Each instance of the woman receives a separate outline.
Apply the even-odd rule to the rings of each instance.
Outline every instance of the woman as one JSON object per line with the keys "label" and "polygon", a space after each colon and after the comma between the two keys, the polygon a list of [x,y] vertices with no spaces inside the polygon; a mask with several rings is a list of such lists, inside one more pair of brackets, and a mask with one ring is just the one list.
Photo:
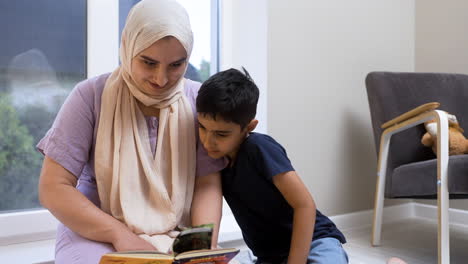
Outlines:
{"label": "woman", "polygon": [[189,214],[193,193],[195,174],[200,175],[212,174],[222,168],[223,164],[208,157],[197,141],[194,103],[199,84],[183,78],[192,48],[193,37],[187,13],[175,0],[142,0],[130,11],[122,36],[120,51],[121,66],[111,73],[83,81],[75,87],[60,110],[52,127],[37,146],[45,156],[39,184],[40,202],[60,220],[57,236],[55,263],[97,263],[103,254],[111,251],[134,250],[151,250],[168,251],[178,226],[189,224]]}

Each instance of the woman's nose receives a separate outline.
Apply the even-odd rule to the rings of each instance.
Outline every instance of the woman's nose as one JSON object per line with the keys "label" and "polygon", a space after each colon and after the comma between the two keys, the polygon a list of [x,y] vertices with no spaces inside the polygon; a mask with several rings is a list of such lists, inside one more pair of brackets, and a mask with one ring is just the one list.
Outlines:
{"label": "woman's nose", "polygon": [[161,86],[159,87],[163,87],[168,83],[168,79],[166,71],[163,69],[157,69],[155,73],[154,78],[153,78],[157,85]]}

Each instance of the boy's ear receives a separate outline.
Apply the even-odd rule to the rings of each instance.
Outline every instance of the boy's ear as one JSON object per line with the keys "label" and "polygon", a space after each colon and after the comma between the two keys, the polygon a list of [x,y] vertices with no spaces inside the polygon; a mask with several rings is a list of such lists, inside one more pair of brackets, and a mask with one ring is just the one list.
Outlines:
{"label": "boy's ear", "polygon": [[251,132],[255,129],[258,124],[258,120],[256,119],[252,119],[254,120],[251,120],[249,124],[248,124],[246,128],[247,128],[247,132]]}

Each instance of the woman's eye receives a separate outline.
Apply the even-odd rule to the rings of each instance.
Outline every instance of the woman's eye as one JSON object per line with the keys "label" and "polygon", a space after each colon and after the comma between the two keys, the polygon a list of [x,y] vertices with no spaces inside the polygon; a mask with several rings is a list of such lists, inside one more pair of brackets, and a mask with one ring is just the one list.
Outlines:
{"label": "woman's eye", "polygon": [[172,64],[173,65],[171,66],[176,68],[181,66],[183,64],[181,63],[176,63]]}
{"label": "woman's eye", "polygon": [[156,63],[147,60],[143,60],[144,63],[149,66],[154,66],[155,64]]}

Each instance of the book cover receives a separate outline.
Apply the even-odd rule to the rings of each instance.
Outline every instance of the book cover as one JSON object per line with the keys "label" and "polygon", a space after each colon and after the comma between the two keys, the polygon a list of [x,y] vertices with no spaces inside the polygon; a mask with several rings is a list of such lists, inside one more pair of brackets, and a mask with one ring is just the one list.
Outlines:
{"label": "book cover", "polygon": [[226,248],[224,249],[220,249],[200,250],[190,251],[182,253],[176,256],[173,263],[180,264],[226,264],[232,259],[239,253],[239,249],[231,248]]}
{"label": "book cover", "polygon": [[172,247],[172,254],[163,253],[154,251],[136,251],[114,252],[103,255],[100,260],[99,264],[214,264],[226,264],[238,254],[239,250],[234,248],[216,249],[210,249],[212,236],[213,224],[184,229],[181,231],[174,241]]}
{"label": "book cover", "polygon": [[104,255],[98,264],[215,264],[226,264],[239,253],[239,249],[231,248],[225,248],[223,249],[215,249],[195,250],[189,251],[176,255],[167,254],[151,251],[134,251],[109,253]]}

